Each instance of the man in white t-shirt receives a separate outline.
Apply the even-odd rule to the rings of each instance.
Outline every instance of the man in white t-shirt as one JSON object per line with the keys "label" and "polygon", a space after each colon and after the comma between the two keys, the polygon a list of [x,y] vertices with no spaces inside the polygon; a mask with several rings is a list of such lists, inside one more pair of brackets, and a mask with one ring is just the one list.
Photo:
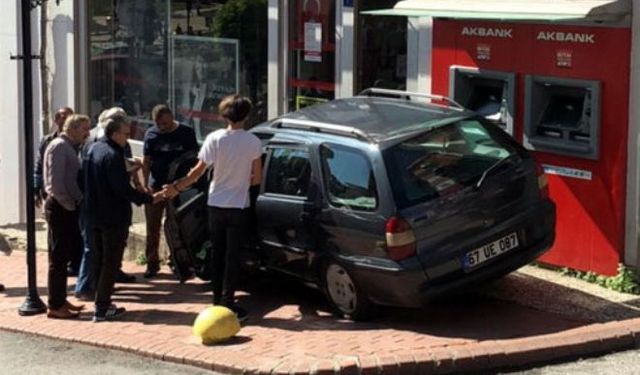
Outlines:
{"label": "man in white t-shirt", "polygon": [[163,186],[165,197],[172,198],[192,184],[201,176],[208,167],[213,167],[213,176],[209,189],[208,199],[209,213],[209,227],[213,245],[213,304],[225,306],[233,310],[241,321],[246,319],[246,312],[234,304],[234,295],[242,245],[249,236],[249,208],[250,204],[249,191],[250,186],[260,184],[262,176],[261,153],[261,141],[254,135],[245,131],[244,127],[252,106],[250,99],[237,95],[232,95],[224,98],[219,105],[219,113],[228,123],[227,128],[214,131],[207,136],[198,155],[198,162],[184,178],[172,184]]}

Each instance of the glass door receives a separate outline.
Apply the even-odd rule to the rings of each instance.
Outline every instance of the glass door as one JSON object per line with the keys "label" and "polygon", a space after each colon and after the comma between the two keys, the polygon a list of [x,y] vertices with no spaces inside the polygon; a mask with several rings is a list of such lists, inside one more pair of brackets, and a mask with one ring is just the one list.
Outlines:
{"label": "glass door", "polygon": [[288,110],[292,111],[314,104],[334,99],[335,95],[335,27],[335,0],[292,0],[289,7],[289,72],[287,82],[288,94]]}
{"label": "glass door", "polygon": [[102,111],[113,106],[122,107],[133,120],[132,139],[141,141],[147,128],[151,123],[149,114],[154,105],[167,102],[168,96],[167,79],[167,49],[166,43],[167,13],[166,0],[102,0],[88,2],[90,55],[89,68],[90,115],[95,120]]}
{"label": "glass door", "polygon": [[[406,90],[407,68],[407,21],[406,17],[368,15],[357,14],[357,65],[356,92],[372,87]],[[393,8],[399,0],[366,0],[359,3],[358,12],[362,11]]]}

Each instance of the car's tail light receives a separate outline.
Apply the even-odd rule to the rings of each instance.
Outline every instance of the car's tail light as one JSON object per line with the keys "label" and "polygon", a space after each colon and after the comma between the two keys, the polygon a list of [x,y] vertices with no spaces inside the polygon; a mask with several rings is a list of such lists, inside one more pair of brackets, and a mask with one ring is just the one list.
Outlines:
{"label": "car's tail light", "polygon": [[399,217],[390,217],[386,223],[386,235],[387,253],[390,258],[397,261],[415,256],[416,252],[416,241],[414,233],[410,225],[403,219]]}
{"label": "car's tail light", "polygon": [[536,163],[536,171],[538,186],[540,194],[540,198],[543,199],[547,199],[549,196],[549,191],[548,180],[543,168],[540,163]]}

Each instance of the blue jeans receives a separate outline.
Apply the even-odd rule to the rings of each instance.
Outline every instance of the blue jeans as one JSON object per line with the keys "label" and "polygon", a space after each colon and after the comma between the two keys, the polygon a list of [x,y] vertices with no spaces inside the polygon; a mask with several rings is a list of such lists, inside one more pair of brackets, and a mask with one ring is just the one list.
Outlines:
{"label": "blue jeans", "polygon": [[84,249],[75,289],[75,293],[90,293],[94,291],[95,283],[95,276],[92,269],[93,257],[93,253],[92,249],[93,245],[93,229],[90,224],[86,213],[81,212],[80,217],[80,223]]}

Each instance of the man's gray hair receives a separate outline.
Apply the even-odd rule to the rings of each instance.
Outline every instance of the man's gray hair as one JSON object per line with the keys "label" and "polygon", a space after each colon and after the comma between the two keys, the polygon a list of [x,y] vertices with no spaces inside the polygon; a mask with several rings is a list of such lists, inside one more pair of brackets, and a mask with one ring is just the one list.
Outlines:
{"label": "man's gray hair", "polygon": [[129,122],[125,116],[113,116],[106,119],[104,123],[105,134],[107,138],[111,138],[114,133],[119,132],[123,125],[127,125]]}
{"label": "man's gray hair", "polygon": [[125,110],[123,108],[119,107],[112,107],[110,108],[105,110],[101,112],[98,118],[98,126],[104,128],[102,129],[106,128],[106,120],[117,116],[122,117],[126,119],[127,118],[127,114]]}
{"label": "man's gray hair", "polygon": [[67,118],[64,123],[62,129],[63,132],[66,132],[71,129],[75,129],[79,128],[81,124],[86,122],[90,124],[90,119],[88,116],[80,114],[74,114],[67,117]]}

